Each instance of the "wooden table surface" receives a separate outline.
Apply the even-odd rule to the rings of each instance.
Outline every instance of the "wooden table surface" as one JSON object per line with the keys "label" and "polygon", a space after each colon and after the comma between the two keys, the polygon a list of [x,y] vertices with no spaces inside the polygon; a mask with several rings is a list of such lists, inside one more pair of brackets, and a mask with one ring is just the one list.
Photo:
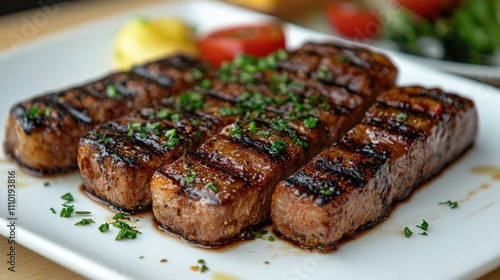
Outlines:
{"label": "wooden table surface", "polygon": [[[114,13],[153,3],[163,2],[166,0],[143,0],[139,1],[129,0],[85,0],[58,4],[49,20],[40,24],[34,34],[30,34],[30,40],[36,39],[45,35],[56,31],[83,23],[90,20],[101,18]],[[24,247],[17,244],[16,249],[17,257],[16,272],[13,273],[7,270],[5,253],[9,248],[6,237],[0,236],[0,251],[2,255],[0,267],[0,279],[85,279],[85,278]],[[40,11],[40,8],[4,16],[0,16],[0,51],[8,50],[12,48],[12,43],[7,35],[11,32],[21,34],[23,25],[27,19],[32,19],[35,14]],[[499,268],[479,279],[483,280],[489,280],[500,279],[500,268]],[[58,3],[56,0],[52,3]]]}

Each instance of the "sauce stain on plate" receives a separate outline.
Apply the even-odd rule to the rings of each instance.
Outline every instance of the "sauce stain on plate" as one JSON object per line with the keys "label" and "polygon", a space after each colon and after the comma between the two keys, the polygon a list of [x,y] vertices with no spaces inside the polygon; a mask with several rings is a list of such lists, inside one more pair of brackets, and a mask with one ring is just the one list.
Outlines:
{"label": "sauce stain on plate", "polygon": [[239,280],[242,278],[239,278],[230,274],[223,272],[214,272],[211,274],[211,278],[214,280]]}
{"label": "sauce stain on plate", "polygon": [[491,176],[492,180],[496,181],[500,181],[500,167],[498,167],[491,165],[484,165],[482,166],[478,166],[471,169],[471,171],[473,174],[480,175],[484,175]]}

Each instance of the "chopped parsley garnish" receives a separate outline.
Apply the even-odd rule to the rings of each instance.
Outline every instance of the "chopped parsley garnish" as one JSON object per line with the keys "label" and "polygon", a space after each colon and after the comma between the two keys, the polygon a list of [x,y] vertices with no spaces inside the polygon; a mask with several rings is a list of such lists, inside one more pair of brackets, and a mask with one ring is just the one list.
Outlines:
{"label": "chopped parsley garnish", "polygon": [[201,266],[200,268],[200,272],[203,273],[209,270],[207,266],[206,265],[205,261],[203,259],[199,259],[198,262]]}
{"label": "chopped parsley garnish", "polygon": [[334,76],[332,72],[327,68],[329,67],[325,65],[321,65],[318,69],[316,73],[318,79],[322,81],[329,82],[333,82],[334,80]]}
{"label": "chopped parsley garnish", "polygon": [[74,199],[72,195],[70,194],[72,193],[67,193],[62,196],[60,197],[67,202],[72,202]]}
{"label": "chopped parsley garnish", "polygon": [[118,91],[114,85],[108,85],[106,88],[106,95],[111,98],[116,99],[116,98],[120,98],[121,96]]}
{"label": "chopped parsley garnish", "polygon": [[404,229],[404,233],[406,238],[410,238],[413,233],[408,227],[405,227]]}
{"label": "chopped parsley garnish", "polygon": [[233,136],[237,138],[241,138],[244,134],[244,131],[238,123],[234,123],[233,126],[233,127],[229,133],[232,137]]}
{"label": "chopped parsley garnish", "polygon": [[178,133],[176,129],[175,128],[173,129],[168,130],[165,132],[165,136],[168,137],[168,140],[164,145],[165,148],[171,148],[177,146],[179,143]]}
{"label": "chopped parsley garnish", "polygon": [[89,211],[75,211],[74,213],[78,215],[88,215],[92,213]]}
{"label": "chopped parsley garnish", "polygon": [[421,224],[422,225],[416,225],[416,227],[421,229],[425,231],[429,230],[428,229],[428,225],[429,226],[427,222],[424,220],[423,221]]}
{"label": "chopped parsley garnish", "polygon": [[52,108],[46,108],[45,111],[45,115],[46,117],[50,117],[50,116],[52,112]]}
{"label": "chopped parsley garnish", "polygon": [[199,80],[203,78],[203,72],[198,69],[194,68],[191,73],[193,77],[195,80]]}
{"label": "chopped parsley garnish", "polygon": [[210,89],[214,86],[213,85],[210,79],[205,79],[201,81],[198,85],[200,87],[206,89]]}
{"label": "chopped parsley garnish", "polygon": [[249,126],[250,131],[254,134],[258,133],[257,132],[256,126],[256,122],[252,121],[254,122],[250,122],[248,126]]}
{"label": "chopped parsley garnish", "polygon": [[208,183],[205,186],[205,188],[209,188],[210,189],[214,192],[217,193],[219,191],[217,187],[216,186],[213,181]]}
{"label": "chopped parsley garnish", "polygon": [[57,213],[54,208],[51,207],[50,209],[53,214],[56,214]]}
{"label": "chopped parsley garnish", "polygon": [[194,182],[194,181],[196,177],[197,173],[189,169],[188,171],[189,171],[188,175],[187,175],[181,180],[183,181],[187,184]]}
{"label": "chopped parsley garnish", "polygon": [[83,219],[79,221],[76,223],[74,224],[77,226],[90,225],[88,224],[94,223],[96,222],[92,219],[83,218]]}
{"label": "chopped parsley garnish", "polygon": [[269,236],[268,240],[272,242],[276,240],[275,239],[273,236]]}
{"label": "chopped parsley garnish", "polygon": [[156,117],[159,118],[168,118],[170,115],[171,114],[169,109],[165,108],[160,109],[156,114]]}
{"label": "chopped parsley garnish", "polygon": [[191,111],[191,112],[197,109],[203,108],[204,104],[204,95],[200,93],[192,91],[181,94],[178,99],[178,104],[184,107],[187,111]]}
{"label": "chopped parsley garnish", "polygon": [[408,114],[404,112],[401,112],[397,114],[397,116],[398,120],[402,121],[406,121],[408,118]]}
{"label": "chopped parsley garnish", "polygon": [[131,226],[128,224],[124,222],[117,220],[116,219],[114,223],[113,221],[113,226],[114,226],[121,229],[115,238],[115,240],[128,239],[134,239],[138,236],[136,235],[142,233],[134,228],[136,227]]}
{"label": "chopped parsley garnish", "polygon": [[43,185],[46,187],[50,186],[50,182],[46,181],[45,181]]}
{"label": "chopped parsley garnish", "polygon": [[458,203],[457,201],[453,201],[449,200],[445,202],[440,202],[437,204],[442,205],[446,205],[446,204],[453,209],[458,208]]}
{"label": "chopped parsley garnish", "polygon": [[279,155],[283,153],[287,145],[287,144],[284,140],[280,139],[276,141],[275,141],[271,147],[271,152],[276,155]]}
{"label": "chopped parsley garnish", "polygon": [[131,220],[129,216],[128,218],[124,213],[120,212],[116,214],[113,217],[113,219],[117,220],[121,219],[125,219],[130,221]]}
{"label": "chopped parsley garnish", "polygon": [[289,136],[294,140],[294,144],[300,146],[304,148],[308,148],[308,144],[307,141],[304,140],[298,136],[295,132],[291,132],[290,134],[289,132]]}
{"label": "chopped parsley garnish", "polygon": [[26,116],[30,119],[34,119],[42,114],[42,110],[38,108],[34,107],[30,107],[26,112]]}
{"label": "chopped parsley garnish", "polygon": [[171,115],[170,118],[172,121],[178,121],[180,120],[180,116],[177,112],[176,114]]}
{"label": "chopped parsley garnish", "polygon": [[333,191],[328,189],[322,189],[318,192],[322,195],[328,196],[333,194]]}
{"label": "chopped parsley garnish", "polygon": [[64,205],[66,206],[62,208],[60,212],[60,217],[66,217],[64,218],[70,217],[74,210],[74,205]]}
{"label": "chopped parsley garnish", "polygon": [[228,107],[223,107],[218,110],[218,113],[223,116],[232,116],[236,114],[234,110],[232,108]]}
{"label": "chopped parsley garnish", "polygon": [[103,223],[105,224],[101,224],[98,229],[99,231],[103,233],[104,232],[109,231],[109,224],[107,223]]}
{"label": "chopped parsley garnish", "polygon": [[194,138],[194,142],[197,143],[198,143],[202,134],[201,130],[199,130],[195,133]]}
{"label": "chopped parsley garnish", "polygon": [[318,122],[318,118],[310,116],[310,117],[305,118],[303,122],[305,126],[311,129],[316,127]]}

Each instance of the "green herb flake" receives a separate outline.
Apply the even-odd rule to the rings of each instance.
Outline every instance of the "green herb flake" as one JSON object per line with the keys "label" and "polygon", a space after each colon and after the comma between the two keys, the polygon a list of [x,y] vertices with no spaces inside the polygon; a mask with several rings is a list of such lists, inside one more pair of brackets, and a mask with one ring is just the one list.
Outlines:
{"label": "green herb flake", "polygon": [[209,270],[207,266],[206,265],[205,261],[203,259],[199,259],[198,262],[201,266],[200,268],[200,272],[203,273]]}
{"label": "green herb flake", "polygon": [[442,205],[446,205],[446,204],[452,209],[458,208],[458,203],[457,201],[453,201],[449,200],[445,202],[440,202],[437,204]]}
{"label": "green herb flake", "polygon": [[194,138],[194,142],[197,143],[198,143],[202,134],[202,133],[199,129],[195,134]]}
{"label": "green herb flake", "polygon": [[50,182],[46,181],[43,183],[44,188],[45,187],[46,187],[50,186]]}
{"label": "green herb flake", "polygon": [[429,226],[427,222],[428,221],[422,220],[424,221],[420,224],[422,225],[416,225],[416,227],[421,229],[425,231],[427,231]]}
{"label": "green herb flake", "polygon": [[241,138],[244,134],[244,132],[243,130],[238,123],[234,123],[233,126],[233,127],[229,133],[232,137],[233,136],[237,138]]}
{"label": "green herb flake", "polygon": [[50,209],[53,214],[57,214],[56,210],[55,209],[51,207]]}
{"label": "green herb flake", "polygon": [[205,188],[209,188],[210,189],[214,192],[217,193],[219,191],[217,187],[216,186],[213,181],[208,183],[205,186]]}
{"label": "green herb flake", "polygon": [[408,227],[405,227],[404,230],[404,234],[406,238],[410,238],[413,233]]}
{"label": "green herb flake", "polygon": [[112,225],[121,229],[115,238],[115,240],[128,239],[135,239],[137,236],[137,234],[141,234],[141,232],[137,230],[133,227],[124,222],[119,221],[115,221]]}
{"label": "green herb flake", "polygon": [[108,85],[106,88],[106,95],[109,97],[114,99],[120,97],[119,93],[115,86],[113,85]]}
{"label": "green herb flake", "polygon": [[210,89],[214,86],[213,85],[210,79],[205,79],[201,81],[198,85],[200,87],[206,89]]}
{"label": "green herb flake", "polygon": [[303,121],[304,125],[310,129],[314,128],[316,127],[318,122],[318,118],[310,116],[311,117],[308,117]]}
{"label": "green herb flake", "polygon": [[146,126],[146,130],[157,130],[162,128],[162,126],[160,122],[157,122],[153,123],[148,123]]}
{"label": "green herb flake", "polygon": [[276,240],[275,239],[273,236],[269,236],[268,240],[272,242]]}
{"label": "green herb flake", "polygon": [[156,114],[156,117],[159,118],[168,118],[170,115],[170,110],[166,108],[164,108],[160,109]]}
{"label": "green herb flake", "polygon": [[91,223],[95,223],[96,222],[92,219],[83,218],[83,219],[79,221],[76,224],[75,222],[75,226],[79,226],[90,225]]}
{"label": "green herb flake", "polygon": [[67,193],[61,196],[61,198],[67,202],[72,202],[74,199],[72,195],[70,194],[72,193]]}
{"label": "green herb flake", "polygon": [[120,212],[116,214],[113,217],[114,221],[115,220],[125,219],[130,221],[131,220],[129,216],[128,218],[124,213]]}
{"label": "green herb flake", "polygon": [[98,229],[101,233],[103,233],[107,231],[109,231],[109,224],[107,223],[103,223],[105,224],[101,224]]}
{"label": "green herb flake", "polygon": [[187,170],[189,171],[188,175],[187,175],[182,179],[186,184],[190,184],[190,183],[194,182],[194,181],[196,177],[197,173],[191,170]]}
{"label": "green herb flake", "polygon": [[428,234],[428,233],[424,231],[424,232],[418,234],[420,235],[427,236]]}
{"label": "green herb flake", "polygon": [[78,215],[88,215],[92,213],[89,211],[75,211],[74,213]]}
{"label": "green herb flake", "polygon": [[328,196],[333,194],[333,191],[328,189],[323,189],[318,192],[322,195]]}
{"label": "green herb flake", "polygon": [[397,114],[397,119],[401,121],[406,121],[408,118],[408,114],[404,112],[401,112]]}
{"label": "green herb flake", "polygon": [[26,112],[26,116],[30,119],[34,119],[42,114],[42,110],[38,108],[34,107],[30,107]]}
{"label": "green herb flake", "polygon": [[279,155],[283,153],[287,145],[287,143],[283,140],[280,139],[280,140],[275,141],[271,147],[271,152],[276,155]]}
{"label": "green herb flake", "polygon": [[194,68],[191,73],[193,77],[195,80],[199,80],[203,78],[203,72],[196,68]]}
{"label": "green herb flake", "polygon": [[250,122],[249,124],[249,128],[252,133],[255,134],[257,133],[256,124],[256,122],[252,121],[254,122]]}
{"label": "green herb flake", "polygon": [[74,206],[72,205],[64,205],[65,207],[61,209],[60,213],[60,217],[62,217],[66,218],[71,217],[71,213],[72,214],[74,210]]}
{"label": "green herb flake", "polygon": [[176,122],[180,120],[180,115],[176,113],[176,114],[171,115],[170,118],[172,121],[176,121]]}

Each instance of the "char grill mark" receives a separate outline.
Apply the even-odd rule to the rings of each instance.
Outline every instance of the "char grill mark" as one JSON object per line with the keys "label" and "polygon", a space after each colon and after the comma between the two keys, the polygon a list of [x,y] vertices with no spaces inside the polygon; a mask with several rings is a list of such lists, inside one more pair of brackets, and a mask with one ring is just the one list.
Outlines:
{"label": "char grill mark", "polygon": [[[309,163],[289,178],[279,184],[272,198],[271,217],[276,230],[284,237],[302,246],[321,249],[328,248],[332,249],[342,239],[354,234],[359,229],[373,226],[385,218],[389,210],[394,202],[407,196],[413,188],[438,172],[448,163],[458,156],[473,143],[477,130],[477,116],[472,102],[456,95],[447,94],[440,90],[417,87],[392,88],[378,97],[377,102],[368,111],[362,122],[353,128],[338,142],[318,155]],[[328,180],[331,184],[319,184]]]}
{"label": "char grill mark", "polygon": [[[340,57],[300,50],[287,55],[288,59],[278,61],[276,70],[267,70],[250,77],[247,82],[238,79],[243,76],[236,73],[229,77],[216,74],[209,89],[195,88],[200,92],[236,103],[235,108],[243,119],[225,128],[222,132],[205,143],[193,153],[184,156],[170,165],[165,165],[156,171],[151,182],[154,215],[159,224],[165,228],[201,245],[215,246],[229,242],[249,228],[258,224],[268,217],[271,197],[277,183],[286,178],[347,131],[353,124],[361,119],[366,108],[372,103],[379,92],[394,85],[396,70],[387,59],[383,62],[388,70],[386,76],[380,77],[379,73],[351,64],[337,61]],[[328,186],[334,191],[343,189],[322,178],[311,178],[318,184]],[[325,70],[339,75],[329,82],[329,74],[319,68],[321,63],[332,66]],[[345,181],[360,180],[350,168],[345,173]],[[370,79],[379,79],[384,82],[372,83]],[[309,178],[304,175],[295,179]]]}
{"label": "char grill mark", "polygon": [[79,138],[96,125],[120,117],[168,96],[176,94],[194,84],[195,80],[191,71],[195,70],[202,74],[207,72],[210,77],[210,67],[203,62],[180,56],[176,56],[148,64],[131,72],[114,73],[85,85],[68,89],[61,92],[43,95],[18,103],[12,107],[7,124],[6,139],[4,144],[5,152],[13,157],[24,168],[38,175],[64,172],[77,168],[77,148]]}
{"label": "char grill mark", "polygon": [[[160,104],[153,107],[145,107],[135,113],[98,126],[84,136],[80,141],[78,153],[78,162],[85,189],[89,192],[109,203],[120,210],[128,212],[137,212],[151,208],[151,194],[149,190],[149,183],[154,171],[160,166],[170,163],[179,158],[187,151],[193,150],[215,134],[224,126],[234,121],[235,117],[220,116],[212,112],[217,109],[232,104],[207,96],[203,96],[203,103],[208,105],[208,108],[198,108],[188,111],[183,110],[183,105],[179,101],[185,96],[189,96],[189,93],[179,95],[176,103]],[[209,114],[210,118],[204,116]]]}

